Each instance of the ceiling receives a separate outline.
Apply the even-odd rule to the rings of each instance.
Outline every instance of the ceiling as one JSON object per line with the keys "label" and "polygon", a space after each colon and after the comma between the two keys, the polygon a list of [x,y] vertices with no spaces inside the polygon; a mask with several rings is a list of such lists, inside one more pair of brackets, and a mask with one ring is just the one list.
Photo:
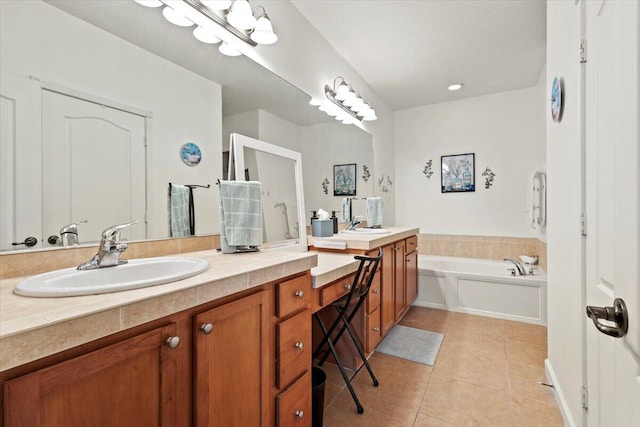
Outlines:
{"label": "ceiling", "polygon": [[[396,110],[529,87],[536,85],[546,62],[546,0],[374,0],[291,0],[293,4],[392,109]],[[448,91],[447,86],[454,82],[464,82],[464,88],[456,92]]]}

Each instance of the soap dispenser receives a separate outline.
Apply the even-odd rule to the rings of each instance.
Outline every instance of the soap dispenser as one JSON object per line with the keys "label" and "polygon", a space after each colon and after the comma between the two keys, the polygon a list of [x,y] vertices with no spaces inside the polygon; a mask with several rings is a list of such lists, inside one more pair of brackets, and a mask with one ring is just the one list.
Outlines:
{"label": "soap dispenser", "polygon": [[333,224],[333,233],[336,234],[338,233],[338,219],[336,216],[336,211],[332,211],[332,215],[330,219],[332,220]]}
{"label": "soap dispenser", "polygon": [[313,210],[315,211],[311,211],[312,213],[311,219],[310,221],[312,226],[313,224],[313,222],[318,219],[317,212],[317,211]]}

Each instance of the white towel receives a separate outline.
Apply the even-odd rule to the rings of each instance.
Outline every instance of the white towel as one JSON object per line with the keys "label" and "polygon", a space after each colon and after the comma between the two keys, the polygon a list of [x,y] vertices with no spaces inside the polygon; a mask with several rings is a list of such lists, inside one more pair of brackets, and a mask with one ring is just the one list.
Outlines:
{"label": "white towel", "polygon": [[259,246],[262,242],[262,216],[261,183],[257,181],[220,181],[220,200],[221,238],[226,239],[228,246]]}
{"label": "white towel", "polygon": [[383,225],[382,206],[382,197],[370,197],[366,199],[366,203],[365,205],[366,209],[367,225],[369,227],[379,227]]}
{"label": "white towel", "polygon": [[182,185],[170,184],[169,201],[170,233],[170,237],[182,237],[191,235],[190,228],[189,206],[190,188]]}

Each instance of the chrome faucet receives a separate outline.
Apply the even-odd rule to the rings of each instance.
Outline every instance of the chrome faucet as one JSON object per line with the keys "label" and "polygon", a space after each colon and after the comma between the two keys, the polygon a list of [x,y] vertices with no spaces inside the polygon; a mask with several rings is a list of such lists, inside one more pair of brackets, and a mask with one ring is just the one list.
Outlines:
{"label": "chrome faucet", "polygon": [[127,249],[127,243],[119,243],[120,231],[125,228],[135,225],[138,221],[133,222],[115,225],[104,230],[102,233],[101,241],[98,249],[98,253],[89,260],[76,268],[79,270],[88,270],[106,267],[110,267],[125,264],[128,260],[119,259],[120,254]]}
{"label": "chrome faucet", "polygon": [[513,259],[509,258],[504,258],[504,261],[508,261],[514,264],[516,268],[517,269],[513,271],[515,272],[516,270],[520,276],[525,276],[526,274],[524,267],[517,261]]}
{"label": "chrome faucet", "polygon": [[71,246],[79,246],[78,232],[77,228],[78,224],[85,223],[88,221],[86,219],[81,221],[65,225],[60,229],[59,233],[61,237],[62,242],[62,246],[66,247]]}
{"label": "chrome faucet", "polygon": [[345,229],[348,231],[355,230],[358,224],[360,224],[360,222],[359,217],[355,216],[354,216],[351,221],[350,225]]}

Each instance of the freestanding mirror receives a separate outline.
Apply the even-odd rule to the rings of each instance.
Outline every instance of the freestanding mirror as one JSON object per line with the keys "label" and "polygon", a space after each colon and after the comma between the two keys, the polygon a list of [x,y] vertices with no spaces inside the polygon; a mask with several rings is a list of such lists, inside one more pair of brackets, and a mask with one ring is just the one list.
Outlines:
{"label": "freestanding mirror", "polygon": [[232,159],[229,168],[234,167],[236,180],[243,180],[260,181],[262,185],[263,225],[263,242],[262,249],[282,249],[300,251],[307,251],[306,225],[303,189],[302,166],[301,154],[291,150],[242,135],[234,133],[231,136],[231,147]]}

